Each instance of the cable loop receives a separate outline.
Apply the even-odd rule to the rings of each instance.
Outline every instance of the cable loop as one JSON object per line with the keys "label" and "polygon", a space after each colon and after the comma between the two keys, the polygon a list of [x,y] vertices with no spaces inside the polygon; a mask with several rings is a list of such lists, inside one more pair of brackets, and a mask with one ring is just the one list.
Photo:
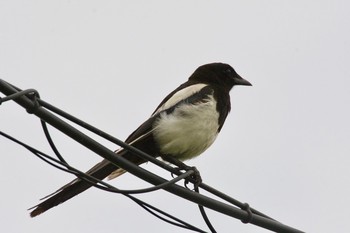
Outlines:
{"label": "cable loop", "polygon": [[40,105],[38,99],[39,98],[37,93],[33,93],[28,96],[31,100],[32,100],[34,105],[31,107],[26,109],[26,110],[29,114],[33,114],[37,112],[36,111],[39,109]]}
{"label": "cable loop", "polygon": [[253,217],[252,211],[248,203],[244,203],[242,208],[241,209],[246,211],[248,215],[247,216],[246,218],[241,220],[241,222],[245,224],[250,223]]}

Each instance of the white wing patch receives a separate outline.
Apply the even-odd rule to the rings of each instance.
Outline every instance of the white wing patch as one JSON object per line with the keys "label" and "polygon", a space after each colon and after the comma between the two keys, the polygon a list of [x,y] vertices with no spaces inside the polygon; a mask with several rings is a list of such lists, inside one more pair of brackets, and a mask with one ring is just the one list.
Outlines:
{"label": "white wing patch", "polygon": [[197,92],[198,92],[208,84],[195,84],[190,86],[189,86],[175,93],[170,99],[157,109],[157,111],[151,116],[153,116],[162,111],[166,109],[170,108],[175,105],[182,100],[187,98]]}

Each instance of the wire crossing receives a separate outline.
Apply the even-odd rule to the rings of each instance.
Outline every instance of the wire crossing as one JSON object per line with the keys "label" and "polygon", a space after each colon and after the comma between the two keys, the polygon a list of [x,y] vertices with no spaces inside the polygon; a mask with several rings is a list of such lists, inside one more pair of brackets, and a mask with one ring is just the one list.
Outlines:
{"label": "wire crossing", "polygon": [[[23,146],[40,158],[51,165],[59,169],[73,174],[96,187],[106,191],[120,193],[130,198],[143,208],[164,221],[177,226],[198,232],[206,232],[136,198],[129,194],[149,192],[163,189],[173,194],[197,204],[199,207],[203,218],[211,232],[216,232],[204,210],[205,207],[217,212],[239,219],[244,223],[250,223],[275,232],[292,233],[301,233],[301,231],[283,224],[250,207],[247,203],[242,203],[227,195],[203,183],[198,184],[200,188],[214,195],[223,201],[216,200],[199,193],[199,189],[193,191],[185,187],[178,185],[177,182],[183,179],[191,183],[195,182],[191,178],[193,171],[183,172],[151,156],[96,128],[77,118],[42,100],[36,90],[30,89],[24,91],[5,81],[0,79],[0,91],[7,96],[0,98],[0,105],[8,101],[12,100],[27,110],[27,112],[40,118],[45,135],[49,143],[57,158],[47,155],[0,131],[1,135]],[[120,190],[113,186],[107,183],[90,176],[69,165],[65,160],[56,147],[47,129],[46,122],[52,126],[87,148],[121,168],[155,186],[149,188],[138,190]],[[130,162],[102,145],[86,135],[62,119],[62,117],[96,134],[101,137],[114,143],[177,176],[173,180],[168,180]]]}

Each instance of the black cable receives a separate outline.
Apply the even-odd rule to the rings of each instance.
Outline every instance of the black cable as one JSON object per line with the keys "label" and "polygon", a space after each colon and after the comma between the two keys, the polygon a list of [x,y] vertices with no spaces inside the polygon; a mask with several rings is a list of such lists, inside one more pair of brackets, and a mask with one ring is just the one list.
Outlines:
{"label": "black cable", "polygon": [[[57,114],[65,118],[86,129],[124,148],[133,152],[140,157],[157,165],[169,171],[174,174],[181,175],[180,171],[174,168],[143,152],[112,136],[107,134],[102,131],[75,117],[67,113],[44,101],[45,100],[38,99],[37,101],[44,107]],[[199,186],[205,190],[229,202],[230,203],[243,209],[245,208],[245,204],[240,202],[225,194],[203,183],[200,183]],[[250,211],[253,213],[269,219],[274,220],[274,219],[250,207]]]}
{"label": "black cable", "polygon": [[118,145],[131,152],[135,155],[160,167],[167,170],[168,171],[177,175],[178,175],[182,174],[178,170],[171,166],[159,160],[154,157],[149,155],[138,149],[110,135],[91,125],[71,115],[52,105],[48,103],[41,99],[37,99],[38,103],[42,106],[56,114],[82,127],[87,130],[88,130],[105,139]]}
{"label": "black cable", "polygon": [[[117,190],[105,189],[101,186],[100,188],[106,191],[121,193],[134,194],[144,193],[152,191],[158,190],[187,177],[188,177],[195,172],[190,170],[168,182],[152,187],[143,189],[135,190]],[[65,162],[65,161],[57,149],[53,142],[45,122],[41,120],[42,127],[46,137],[48,140],[51,147],[56,155],[61,161]],[[211,232],[216,233],[215,229],[212,225],[207,215],[203,206],[202,205],[198,205],[201,214],[203,218]],[[252,211],[248,204],[244,204],[242,208],[248,212],[248,218],[241,221],[244,223],[249,223],[252,217]],[[63,112],[49,105],[43,101],[40,102],[45,104],[43,105],[50,107],[51,110],[55,110],[55,113],[62,115]],[[74,119],[71,115],[67,116],[75,121],[79,125],[85,128],[89,127],[85,124],[82,124],[79,119]],[[151,212],[151,213],[164,221],[168,221],[160,216],[156,214]],[[198,185],[195,185],[195,192],[199,193]],[[189,175],[185,174],[191,172]],[[96,187],[97,184],[93,186]],[[120,144],[123,146],[123,143]]]}
{"label": "black cable", "polygon": [[[57,114],[84,128],[98,135],[103,138],[120,146],[134,153],[147,161],[149,161],[167,170],[172,173],[177,175],[181,175],[180,171],[174,168],[143,152],[110,135],[83,121],[67,113],[48,103],[41,99],[37,99],[40,105]],[[202,182],[199,186],[208,192],[221,198],[232,204],[241,208],[242,209],[244,208],[244,204],[225,194],[209,186]],[[269,219],[274,220],[274,219],[252,208],[251,209],[252,213],[256,214]]]}
{"label": "black cable", "polygon": [[[90,131],[132,152],[136,155],[161,167],[169,171],[174,174],[181,175],[180,171],[176,169],[141,151],[135,148],[112,136],[107,134],[95,127],[90,125],[83,121],[73,116],[50,104],[38,98],[36,100],[40,105],[57,114]],[[217,196],[242,209],[245,209],[245,204],[240,202],[225,194],[203,183],[198,185],[205,190]],[[252,208],[249,209],[255,214],[269,219],[274,220],[274,219]],[[38,92],[33,89],[29,89],[28,92],[34,92],[38,96],[39,96]],[[12,85],[17,91],[22,92],[22,90]],[[51,146],[52,140],[49,140],[50,137],[48,137],[49,142]],[[55,154],[60,158],[63,159],[59,154]],[[47,130],[44,129],[45,135],[46,135]],[[190,182],[193,180],[189,180]]]}
{"label": "black cable", "polygon": [[[155,185],[155,186],[143,189],[133,190],[105,190],[108,191],[119,193],[136,194],[137,194],[150,192],[165,188],[165,187],[175,183],[181,180],[191,176],[194,172],[195,171],[190,170],[186,172],[169,181],[159,185]],[[66,166],[70,166],[69,165],[65,160],[58,150],[53,141],[47,127],[46,123],[42,120],[41,119],[41,124],[45,135],[48,141],[50,146],[56,155],[62,163],[66,164]]]}
{"label": "black cable", "polygon": [[24,95],[30,94],[35,93],[33,94],[39,95],[37,91],[34,89],[26,89],[28,90],[20,91],[11,95],[9,95],[5,97],[0,97],[0,105],[4,102],[11,100],[13,100]]}
{"label": "black cable", "polygon": [[60,161],[66,164],[68,164],[58,150],[53,141],[47,127],[46,123],[42,120],[40,120],[45,136],[47,139],[50,146]]}
{"label": "black cable", "polygon": [[[216,230],[215,229],[211,223],[207,215],[203,206],[202,205],[198,205],[200,212],[206,224],[212,233],[216,233]],[[196,185],[195,188],[195,192],[199,193],[199,189]]]}
{"label": "black cable", "polygon": [[[158,185],[166,182],[163,178],[133,164],[121,157],[116,155],[107,148],[100,144],[54,115],[38,105],[41,100],[35,97],[37,95],[29,95],[30,93],[23,96],[18,96],[13,100],[16,102],[27,110],[27,112],[32,113],[59,130],[79,143],[120,167],[128,171],[138,177],[146,181],[155,185]],[[221,202],[197,193],[189,191],[175,184],[172,184],[163,189],[173,194],[229,216],[243,220],[249,219],[250,223],[277,232],[289,232],[287,233],[302,232],[298,230],[285,225],[263,215],[251,208],[245,210],[245,205],[239,202],[243,211]],[[131,146],[126,144],[119,140],[121,146],[132,152],[140,156],[150,157],[149,161],[153,162],[152,159],[155,159],[155,164],[159,163],[159,166],[165,169],[174,169],[172,173],[177,174],[176,169],[167,167],[166,165],[153,157],[142,152]],[[21,91],[20,89],[0,79],[0,91],[7,95],[8,97]],[[237,202],[232,198],[227,198],[228,196],[204,184],[199,186],[209,192],[214,191],[214,195],[215,195],[231,203]],[[249,210],[253,211],[250,219],[249,216]],[[5,101],[0,98],[0,104]],[[114,138],[107,134],[103,133],[112,138]],[[100,132],[104,133],[96,128]]]}
{"label": "black cable", "polygon": [[[28,145],[5,133],[0,130],[0,135],[1,135],[24,147],[44,161],[53,166],[63,171],[77,175],[81,179],[85,181],[90,183],[97,188],[102,189],[106,191],[122,194],[134,201],[144,209],[153,215],[164,221],[173,225],[194,231],[199,232],[206,232],[169,214],[149,204],[144,202],[137,198],[130,195],[130,194],[150,192],[151,191],[156,191],[155,187],[148,188],[144,189],[134,190],[122,190],[118,189],[111,185],[84,173],[59,160],[57,160],[46,154]],[[170,181],[158,186],[157,190],[162,188],[166,185],[169,185],[178,181],[191,174],[194,171],[189,171]],[[59,164],[68,167],[66,168],[62,168],[51,162],[48,160],[51,160]],[[157,212],[169,218],[175,221],[171,221],[163,217],[156,213]],[[108,187],[107,188],[96,184],[96,182],[100,183]]]}
{"label": "black cable", "polygon": [[[27,145],[16,140],[20,144],[28,149],[46,162],[55,167],[61,170],[72,173],[77,175],[77,177],[83,179],[88,182],[91,182],[89,179],[83,178],[79,172],[71,172],[72,168],[68,164],[58,150],[53,141],[47,127],[45,122],[41,119],[41,124],[45,135],[47,139],[50,146],[63,165],[70,167],[69,169],[65,169],[57,166],[46,159],[41,157],[42,153],[36,150],[36,151],[32,148]],[[103,186],[99,186],[98,183],[92,182],[92,184],[96,187],[102,189],[106,191],[121,193],[129,196],[128,194],[136,194],[149,192],[153,191],[158,190],[187,177],[188,177],[195,172],[190,170],[185,173],[175,178],[168,182],[155,186],[149,188],[134,190],[121,190],[117,189],[117,190],[109,188],[104,188]],[[199,205],[201,213],[211,232],[216,232],[212,226],[204,210],[203,206]],[[141,207],[148,211],[155,216],[169,223],[176,225],[176,226],[183,227],[181,224],[174,223],[164,218],[152,211],[148,208],[142,204]],[[22,95],[33,92],[34,91],[22,91]],[[199,193],[198,187],[196,185],[195,191]],[[135,199],[130,197],[128,197],[138,203]],[[21,95],[15,95],[16,98]],[[47,154],[46,157],[50,157]]]}
{"label": "black cable", "polygon": [[[239,207],[239,208],[243,209],[245,208],[245,204],[225,194],[214,188],[203,183],[200,186],[201,188],[214,195],[234,205]],[[277,222],[276,220],[250,207],[250,209],[252,212],[254,214]]]}
{"label": "black cable", "polygon": [[[172,216],[171,216],[165,212],[164,212],[159,209],[155,208],[155,207],[143,202],[141,206],[141,203],[140,206],[153,215],[163,220],[164,221],[177,226],[180,227],[185,228],[190,230],[199,232],[204,233],[206,232],[189,224],[179,219]],[[176,220],[177,221],[188,227],[185,227],[179,224],[174,224],[173,222],[169,221],[166,219],[157,214],[150,209],[153,209],[162,214],[168,217],[175,218]],[[134,201],[139,204],[139,203],[137,202],[141,200]],[[130,196],[130,198],[135,198],[132,196]],[[186,228],[189,227],[191,228]],[[192,228],[194,229],[189,229]]]}
{"label": "black cable", "polygon": [[[194,171],[188,171],[162,184],[143,189],[123,190],[115,188],[104,182],[76,169],[68,164],[59,160],[57,160],[38,150],[20,141],[1,131],[0,130],[0,135],[1,135],[7,138],[24,147],[33,153],[41,159],[47,163],[63,171],[75,174],[78,178],[83,179],[98,188],[111,192],[123,194],[141,194],[156,191],[162,189],[167,186],[175,183],[191,175]],[[108,187],[106,188],[96,185],[96,182]],[[57,164],[64,166],[65,168],[58,166]]]}

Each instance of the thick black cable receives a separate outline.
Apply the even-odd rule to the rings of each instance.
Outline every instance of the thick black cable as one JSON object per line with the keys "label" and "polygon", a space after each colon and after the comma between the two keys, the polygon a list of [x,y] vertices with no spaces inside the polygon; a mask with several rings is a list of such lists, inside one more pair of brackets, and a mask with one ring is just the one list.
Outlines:
{"label": "thick black cable", "polygon": [[[14,99],[18,104],[27,109],[27,111],[33,113],[40,118],[44,120],[81,144],[100,155],[102,157],[109,160],[118,166],[147,181],[155,185],[162,183],[165,180],[160,177],[134,165],[122,158],[118,158],[106,148],[96,142],[89,137],[74,128],[41,108],[36,108],[35,104],[27,98],[23,96]],[[195,195],[191,192],[187,191],[183,188],[176,185],[172,185],[165,189],[165,190],[173,193],[174,194],[222,213],[242,220],[247,218],[248,214],[244,211],[237,209],[215,200],[199,194]],[[273,220],[263,217],[259,215],[253,214],[251,219],[251,223],[277,232],[302,232]],[[0,79],[0,91],[9,96],[10,95],[16,92],[15,88],[4,81]]]}
{"label": "thick black cable", "polygon": [[[154,191],[165,188],[167,186],[175,183],[183,179],[185,179],[191,176],[194,172],[195,171],[190,170],[183,173],[180,174],[180,175],[173,179],[167,182],[162,183],[162,184],[147,188],[134,190],[109,190],[117,193],[138,194],[145,193]],[[41,120],[41,124],[45,135],[48,141],[50,146],[54,152],[61,162],[69,166],[69,165],[65,160],[58,150],[52,139],[45,122]],[[106,190],[106,191],[110,191],[108,190]]]}
{"label": "thick black cable", "polygon": [[[20,141],[1,131],[0,130],[0,135],[1,135],[24,147],[36,155],[44,161],[57,168],[63,171],[75,174],[78,178],[83,179],[98,188],[103,189],[106,191],[123,194],[142,194],[155,191],[162,189],[167,186],[175,183],[191,175],[194,172],[190,170],[162,184],[142,189],[124,190],[118,189],[102,181],[83,172],[82,172],[66,163],[60,160],[57,160],[38,150]],[[96,183],[104,184],[102,185],[107,186],[111,187],[104,188],[96,185]],[[58,166],[57,163],[66,168],[66,169]]]}
{"label": "thick black cable", "polygon": [[[102,189],[106,191],[121,193],[126,194],[130,194],[143,193],[158,190],[172,183],[176,183],[178,181],[188,176],[186,173],[185,173],[173,179],[168,183],[164,183],[160,185],[148,188],[136,190],[117,190],[109,188],[104,188],[103,186],[97,187],[100,186],[96,183],[92,182],[93,185],[98,188]],[[68,164],[58,150],[53,141],[51,137],[45,122],[41,119],[41,124],[45,135],[52,149],[61,162],[67,166]],[[212,232],[216,232],[205,212],[204,208],[202,205],[198,205],[203,218],[211,231]],[[150,213],[163,220],[169,223],[173,223],[172,222],[151,211],[150,212]],[[56,166],[45,159],[43,159],[44,161],[49,163],[57,168],[58,168],[60,167]],[[80,173],[73,172],[73,174],[75,174],[80,178],[82,178]],[[73,170],[71,169],[64,169],[60,168],[62,170],[68,172]],[[198,186],[195,186],[195,190],[198,194],[199,193]],[[33,91],[23,91],[25,92],[21,92],[24,94],[32,92]],[[183,227],[181,226],[183,225],[174,223],[176,226]],[[148,211],[149,211],[149,209],[142,205],[140,205]],[[187,173],[193,173],[193,171],[187,171]],[[87,180],[88,182],[91,181]],[[40,99],[35,100],[36,101]],[[37,156],[39,156],[38,153]]]}
{"label": "thick black cable", "polygon": [[0,105],[4,102],[11,100],[13,100],[24,95],[31,94],[35,93],[33,94],[39,95],[37,91],[34,89],[28,89],[26,90],[17,92],[17,93],[12,94],[5,97],[0,97]]}
{"label": "thick black cable", "polygon": [[[114,143],[128,150],[132,151],[137,155],[144,159],[153,163],[165,169],[174,174],[181,175],[180,171],[160,161],[152,156],[150,156],[143,152],[136,149],[136,147],[134,151],[133,147],[118,139],[112,136],[107,134],[104,132],[69,114],[42,100],[38,98],[38,101],[42,106],[59,115],[90,131],[100,136],[105,139]],[[244,210],[245,204],[236,200],[233,198],[209,186],[202,182],[199,186],[208,192],[221,198],[234,205],[239,207]],[[269,219],[274,220],[274,219],[250,207],[250,211],[253,213]]]}
{"label": "thick black cable", "polygon": [[[165,169],[174,174],[181,175],[180,171],[174,168],[143,152],[110,135],[87,123],[73,116],[50,104],[41,99],[37,99],[38,103],[42,106],[55,113],[88,130],[98,135],[103,138],[116,144],[130,151],[144,159],[153,163]],[[234,205],[239,207],[243,210],[245,207],[245,203],[240,202],[229,196],[207,185],[202,182],[199,186],[208,192],[221,198]],[[274,219],[252,208],[249,208],[253,213],[269,219],[274,220]],[[12,85],[16,90],[21,91],[19,88]],[[37,91],[33,89],[29,89],[37,92]]]}
{"label": "thick black cable", "polygon": [[[164,218],[155,212],[150,209],[152,209],[166,216],[174,219],[175,217],[170,215],[159,209],[156,209],[155,207],[144,202],[140,203],[140,200],[133,197],[128,194],[137,194],[149,192],[158,190],[163,188],[168,185],[175,183],[190,176],[195,171],[189,170],[168,182],[148,188],[135,190],[125,190],[106,188],[106,190],[103,186],[97,187],[98,183],[93,183],[95,187],[102,189],[106,191],[121,193],[128,197],[138,204],[147,211],[153,215],[166,222],[180,227],[188,229],[188,228],[184,226],[189,226],[189,224],[181,220],[176,218],[176,221],[181,222],[183,225],[177,223]],[[53,141],[47,127],[45,122],[41,120],[41,124],[46,137],[50,145],[54,152],[61,162],[68,164],[58,150]],[[79,178],[82,176],[78,173],[77,176]],[[202,230],[198,231],[202,233]]]}
{"label": "thick black cable", "polygon": [[128,144],[123,141],[116,138],[87,123],[71,115],[52,105],[44,101],[45,100],[38,99],[39,104],[47,109],[64,118],[82,127],[87,130],[88,130],[105,139],[118,145],[131,152],[135,155],[140,157],[147,161],[148,161],[168,171],[177,175],[178,175],[182,174],[178,170],[171,166],[159,160],[154,157],[149,155],[138,149]]}
{"label": "thick black cable", "polygon": [[[180,171],[157,159],[133,147],[118,139],[79,119],[46,102],[41,99],[37,99],[40,105],[57,114],[78,125],[98,135],[103,138],[120,146],[130,151],[144,159],[151,162],[156,165],[172,173],[177,175],[181,175]],[[240,202],[229,196],[209,186],[202,182],[198,186],[210,193],[219,197],[234,205],[240,207],[242,210],[244,207],[244,203]],[[252,208],[251,209],[252,213],[256,214],[269,219],[274,220],[274,219]]]}
{"label": "thick black cable", "polygon": [[[201,183],[200,186],[201,188],[214,195],[236,206],[237,206],[242,209],[245,209],[245,204],[227,195],[212,187],[204,183]],[[265,218],[275,221],[277,221],[276,220],[252,208],[250,208],[253,214],[258,215]]]}

